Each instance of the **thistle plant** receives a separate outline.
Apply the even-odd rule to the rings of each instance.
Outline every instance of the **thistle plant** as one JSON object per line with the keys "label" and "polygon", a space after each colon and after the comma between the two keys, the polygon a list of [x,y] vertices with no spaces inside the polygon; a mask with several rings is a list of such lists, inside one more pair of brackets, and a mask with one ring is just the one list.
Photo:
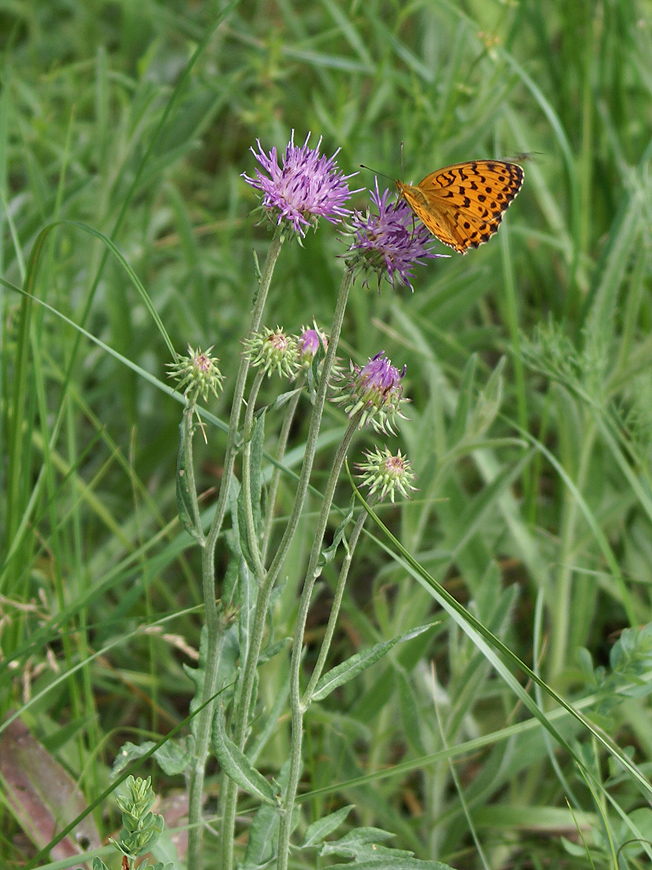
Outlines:
{"label": "thistle plant", "polygon": [[[395,434],[407,399],[403,393],[404,366],[395,366],[382,349],[362,366],[351,361],[345,374],[336,356],[349,294],[356,275],[386,277],[392,286],[409,283],[414,265],[433,255],[422,231],[415,228],[405,205],[387,202],[387,194],[372,193],[373,213],[353,213],[345,206],[352,193],[334,158],[320,154],[320,144],[295,146],[293,135],[280,161],[275,147],[267,154],[260,144],[252,151],[260,167],[244,180],[261,194],[259,210],[273,225],[273,235],[255,294],[251,319],[232,389],[232,400],[220,490],[208,530],[199,505],[193,469],[193,443],[198,401],[220,392],[224,380],[210,351],[189,348],[188,357],[175,360],[170,369],[187,401],[181,428],[177,489],[180,517],[202,551],[202,576],[205,616],[198,669],[186,670],[198,689],[191,707],[193,747],[189,770],[189,870],[202,869],[202,845],[206,827],[202,811],[206,765],[212,751],[221,767],[218,813],[220,868],[230,870],[235,866],[236,815],[239,789],[261,802],[252,823],[242,864],[247,867],[272,866],[286,870],[293,850],[292,836],[297,821],[296,802],[302,767],[304,720],[307,709],[416,632],[391,639],[328,670],[328,658],[348,575],[367,513],[338,504],[341,521],[328,547],[324,542],[347,454],[363,427],[372,433]],[[271,601],[283,580],[284,563],[300,526],[327,399],[341,407],[348,421],[331,463],[311,533],[310,552],[301,582],[290,651],[289,706],[290,721],[289,754],[273,784],[257,770],[249,750],[257,702],[259,662],[285,650],[285,641],[270,648]],[[320,217],[352,235],[329,331],[315,324],[297,334],[263,324],[266,299],[272,289],[274,268],[286,240],[302,241],[308,228],[318,229]],[[414,478],[407,457],[386,447],[369,450],[359,470],[372,500],[410,496]],[[315,586],[326,564],[340,560],[327,627],[311,672],[304,684],[302,662],[306,625]],[[308,410],[308,430],[292,508],[282,526],[273,524],[276,498],[290,431],[304,405]],[[267,431],[267,406],[258,406],[263,381],[279,382],[279,398],[272,404],[284,414],[273,436]],[[218,540],[227,546],[231,563],[224,576],[215,576]],[[336,825],[333,821],[304,848],[314,850]],[[263,499],[266,447],[274,460]],[[284,710],[279,707],[269,724],[256,719],[256,727],[273,729]],[[227,514],[232,520],[223,535]]]}

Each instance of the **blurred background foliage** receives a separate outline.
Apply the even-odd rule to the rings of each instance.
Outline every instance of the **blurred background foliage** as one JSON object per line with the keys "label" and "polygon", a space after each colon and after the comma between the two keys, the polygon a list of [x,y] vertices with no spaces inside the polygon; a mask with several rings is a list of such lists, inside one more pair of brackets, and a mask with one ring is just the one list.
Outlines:
{"label": "blurred background foliage", "polygon": [[[15,709],[91,799],[108,783],[108,769],[122,741],[162,734],[186,715],[192,687],[180,667],[199,640],[198,554],[176,522],[174,480],[180,404],[161,390],[168,350],[128,275],[102,241],[65,222],[44,241],[30,292],[131,362],[131,369],[49,310],[36,304],[28,321],[20,295],[37,235],[55,221],[79,221],[108,236],[144,284],[177,349],[213,345],[228,380],[235,370],[256,277],[252,249],[263,259],[270,235],[249,217],[257,198],[240,176],[256,167],[250,146],[285,148],[291,134],[334,154],[347,174],[362,164],[413,183],[449,162],[492,156],[523,162],[526,182],[495,239],[477,251],[428,264],[417,271],[414,293],[354,287],[340,351],[360,364],[383,348],[397,365],[407,364],[406,391],[413,401],[397,442],[414,462],[420,490],[412,503],[383,511],[383,518],[418,559],[560,691],[582,698],[598,690],[619,632],[650,623],[652,368],[650,269],[652,114],[652,4],[648,2],[536,0],[241,2],[25,0],[0,4],[0,149],[2,313],[2,648],[1,713]],[[576,827],[562,800],[568,788],[539,733],[523,731],[461,765],[457,784],[445,763],[418,770],[421,756],[509,726],[515,701],[467,639],[444,623],[433,637],[420,638],[310,715],[306,791],[412,759],[415,771],[311,802],[308,821],[348,800],[358,805],[358,822],[396,830],[398,846],[462,866],[476,866],[463,803],[492,851],[491,866],[538,864],[560,853],[559,830],[573,839]],[[431,618],[432,599],[369,538],[354,565],[338,644],[340,657]],[[318,232],[283,249],[265,323],[290,329],[330,322],[346,241],[325,223]],[[608,711],[607,731],[631,745],[644,767],[650,762],[649,709],[644,694]],[[198,453],[198,478],[208,512],[219,480],[223,433],[213,426]],[[278,607],[277,636],[290,633],[296,588],[310,540],[299,535]],[[274,660],[261,669],[261,700],[268,710],[284,685],[287,663]],[[287,755],[287,733],[280,726],[264,754],[272,773]],[[334,574],[327,566],[310,631],[320,632]],[[6,811],[2,831],[7,856],[17,858],[16,824]],[[619,799],[626,813],[638,805],[637,791],[620,781]],[[332,439],[320,453],[313,481],[317,489],[332,454]],[[595,812],[586,785],[573,783],[576,806]],[[332,407],[325,422],[335,441],[344,417]],[[609,853],[595,827],[592,841],[600,867]],[[290,476],[281,487],[280,514],[292,503]],[[585,854],[568,846],[562,860],[584,866]],[[228,417],[229,387],[211,412]],[[351,187],[372,188],[373,174],[362,171]],[[136,629],[169,616],[155,633]],[[368,206],[364,189],[352,198],[356,208]],[[353,460],[372,438],[362,433]]]}

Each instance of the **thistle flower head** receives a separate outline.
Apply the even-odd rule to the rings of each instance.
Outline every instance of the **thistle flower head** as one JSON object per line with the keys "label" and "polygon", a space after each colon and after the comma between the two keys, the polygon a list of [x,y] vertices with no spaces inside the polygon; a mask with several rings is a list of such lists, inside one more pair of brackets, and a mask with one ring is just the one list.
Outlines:
{"label": "thistle flower head", "polygon": [[414,266],[423,263],[425,258],[438,258],[444,256],[433,252],[431,245],[433,238],[425,225],[415,221],[413,213],[403,200],[388,203],[389,189],[379,194],[378,183],[376,178],[375,191],[371,193],[371,200],[378,214],[372,213],[368,208],[366,213],[356,212],[347,223],[348,231],[355,236],[345,257],[348,265],[361,271],[365,276],[364,283],[368,285],[371,274],[377,274],[379,292],[381,277],[385,276],[395,290],[398,281],[413,290],[411,282]]}
{"label": "thistle flower head", "polygon": [[299,356],[296,339],[292,336],[287,334],[278,326],[275,331],[263,326],[262,330],[244,341],[245,349],[250,357],[252,365],[263,368],[269,378],[274,372],[281,377],[293,378],[297,373],[299,365]]}
{"label": "thistle flower head", "polygon": [[352,363],[348,375],[342,378],[344,384],[338,389],[336,397],[345,408],[345,413],[351,418],[360,414],[360,428],[370,422],[376,431],[394,432],[393,428],[397,417],[405,417],[401,410],[402,404],[408,400],[403,399],[403,390],[401,382],[405,374],[405,366],[400,373],[382,351],[367,362],[366,366],[360,367]]}
{"label": "thistle flower head", "polygon": [[361,480],[361,485],[369,487],[369,496],[378,493],[379,500],[383,500],[387,495],[394,502],[397,493],[405,498],[411,498],[410,493],[417,489],[413,485],[414,475],[411,462],[399,451],[394,456],[386,446],[382,451],[376,447],[374,450],[365,453],[366,461],[356,464]]}
{"label": "thistle flower head", "polygon": [[257,169],[255,179],[243,174],[245,181],[263,194],[261,205],[274,223],[279,224],[286,221],[298,235],[305,236],[305,229],[310,226],[316,227],[318,217],[324,217],[333,224],[352,213],[344,205],[351,195],[347,182],[352,176],[344,176],[337,166],[335,159],[339,149],[329,158],[319,153],[321,136],[315,149],[308,148],[309,132],[303,146],[294,146],[294,130],[279,167],[277,150],[274,146],[267,155],[257,139],[258,151],[250,149],[265,172]]}
{"label": "thistle flower head", "polygon": [[211,356],[212,346],[205,352],[198,348],[194,351],[189,344],[186,356],[178,356],[174,362],[166,364],[170,371],[167,375],[177,381],[177,388],[183,390],[184,394],[189,402],[194,403],[201,397],[205,402],[211,392],[217,397],[222,388],[223,382],[223,376],[218,366],[219,359]]}
{"label": "thistle flower head", "polygon": [[307,367],[311,365],[321,346],[325,351],[327,347],[326,336],[314,324],[312,328],[302,327],[302,331],[297,340],[297,345],[300,363],[303,367]]}

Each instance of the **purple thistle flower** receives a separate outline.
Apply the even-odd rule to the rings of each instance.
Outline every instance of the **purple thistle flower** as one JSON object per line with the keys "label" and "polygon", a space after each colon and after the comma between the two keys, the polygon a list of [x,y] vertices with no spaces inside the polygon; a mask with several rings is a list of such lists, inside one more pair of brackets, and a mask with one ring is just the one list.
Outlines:
{"label": "purple thistle flower", "polygon": [[[375,192],[371,192],[371,201],[378,211],[377,215],[371,213],[369,208],[365,214],[356,211],[349,223],[349,230],[357,236],[347,255],[347,263],[353,267],[357,267],[365,273],[376,273],[378,277],[378,288],[380,293],[380,280],[384,274],[395,290],[397,280],[412,290],[413,266],[423,263],[424,258],[438,258],[447,255],[435,254],[430,246],[434,239],[424,224],[415,221],[413,213],[403,200],[388,203],[389,189],[380,194],[376,177]],[[369,283],[366,276],[364,283]]]}
{"label": "purple thistle flower", "polygon": [[302,327],[302,333],[297,339],[297,346],[299,355],[299,359],[302,365],[309,366],[317,354],[321,345],[325,351],[327,347],[327,342],[325,336],[315,326],[311,328]]}
{"label": "purple thistle flower", "polygon": [[293,132],[279,167],[277,150],[274,146],[268,155],[263,150],[259,140],[257,142],[259,152],[250,149],[269,177],[256,168],[256,178],[251,178],[243,173],[246,182],[263,193],[261,205],[277,225],[286,219],[298,234],[305,237],[305,226],[316,226],[318,216],[336,224],[337,219],[349,216],[352,212],[343,206],[351,194],[347,182],[352,175],[344,176],[334,160],[340,149],[330,158],[320,154],[321,136],[315,149],[308,148],[309,132],[303,146],[294,146]]}
{"label": "purple thistle flower", "polygon": [[346,381],[338,391],[337,397],[345,407],[345,412],[350,419],[361,412],[360,427],[370,422],[377,431],[393,432],[393,426],[397,416],[404,417],[401,411],[401,406],[405,401],[401,382],[405,374],[406,368],[401,371],[394,367],[383,351],[371,358],[363,368],[353,364]]}

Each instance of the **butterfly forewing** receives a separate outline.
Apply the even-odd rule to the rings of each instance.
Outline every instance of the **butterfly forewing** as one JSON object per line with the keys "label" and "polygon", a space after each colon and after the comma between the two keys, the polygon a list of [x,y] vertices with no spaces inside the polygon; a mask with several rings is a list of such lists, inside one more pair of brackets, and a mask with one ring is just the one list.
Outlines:
{"label": "butterfly forewing", "polygon": [[498,229],[504,212],[520,190],[523,180],[523,169],[516,164],[493,160],[477,160],[446,167],[429,174],[416,186],[406,185],[399,181],[395,182],[400,194],[432,233],[445,244],[463,254],[470,247],[477,247],[491,237]]}

